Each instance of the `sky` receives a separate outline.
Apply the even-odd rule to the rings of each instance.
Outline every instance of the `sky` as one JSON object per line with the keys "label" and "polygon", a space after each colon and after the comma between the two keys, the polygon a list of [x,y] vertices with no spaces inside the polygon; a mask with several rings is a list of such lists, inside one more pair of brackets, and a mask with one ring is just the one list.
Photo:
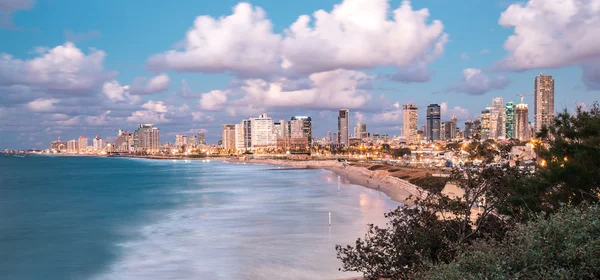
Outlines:
{"label": "sky", "polygon": [[419,107],[419,123],[424,125],[426,105],[436,103],[442,106],[442,121],[456,114],[459,124],[478,117],[495,96],[517,102],[522,94],[532,117],[534,80],[539,73],[551,74],[555,80],[555,109],[560,111],[600,100],[600,23],[600,0],[531,0],[527,1],[481,0],[446,1],[432,0],[399,1],[373,0],[256,0],[251,2],[190,0],[167,1],[149,0],[0,0],[0,149],[49,148],[50,141],[75,139],[81,135],[91,138],[99,134],[108,141],[114,140],[119,129],[133,131],[141,123],[151,123],[160,128],[162,142],[174,142],[176,133],[191,135],[205,130],[208,143],[215,143],[221,138],[221,125],[267,113],[274,119],[288,120],[295,115],[307,115],[313,118],[313,136],[325,136],[328,131],[337,131],[337,111],[341,108],[350,109],[350,123],[366,123],[368,132],[400,135],[403,120],[401,104],[414,103]]}

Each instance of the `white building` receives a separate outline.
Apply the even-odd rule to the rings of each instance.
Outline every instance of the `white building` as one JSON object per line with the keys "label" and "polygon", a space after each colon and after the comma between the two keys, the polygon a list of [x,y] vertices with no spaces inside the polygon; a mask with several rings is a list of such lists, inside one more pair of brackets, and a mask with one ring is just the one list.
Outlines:
{"label": "white building", "polygon": [[105,147],[104,142],[101,138],[100,135],[98,135],[94,138],[93,139],[93,150],[96,151],[103,151]]}
{"label": "white building", "polygon": [[505,107],[504,102],[502,97],[497,97],[492,100],[492,106],[490,112],[490,138],[497,140],[502,140],[506,138],[506,122]]}
{"label": "white building", "polygon": [[251,122],[249,119],[245,119],[239,124],[235,124],[235,146],[236,150],[241,151],[247,150],[252,148],[252,135]]}
{"label": "white building", "polygon": [[251,146],[253,149],[260,148],[273,148],[277,146],[277,141],[276,135],[273,131],[274,122],[265,112],[258,117],[256,118],[250,118],[251,130]]}

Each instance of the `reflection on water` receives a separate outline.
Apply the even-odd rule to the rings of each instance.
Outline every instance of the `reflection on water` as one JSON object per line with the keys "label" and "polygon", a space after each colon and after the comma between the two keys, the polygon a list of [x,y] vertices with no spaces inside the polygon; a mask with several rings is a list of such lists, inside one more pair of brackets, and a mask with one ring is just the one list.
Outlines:
{"label": "reflection on water", "polygon": [[[288,170],[268,171],[264,165],[249,165],[194,161],[159,161],[120,159],[76,158],[42,160],[33,158],[27,166],[31,171],[28,180],[18,171],[0,174],[0,178],[13,187],[1,186],[0,221],[0,274],[12,279],[332,279],[355,276],[337,271],[340,265],[333,247],[337,244],[351,244],[359,237],[363,237],[367,223],[385,224],[383,213],[399,205],[377,191],[343,182],[338,192],[337,175],[329,171],[313,170]],[[49,173],[56,179],[48,182]],[[327,224],[331,212],[332,225]]]}

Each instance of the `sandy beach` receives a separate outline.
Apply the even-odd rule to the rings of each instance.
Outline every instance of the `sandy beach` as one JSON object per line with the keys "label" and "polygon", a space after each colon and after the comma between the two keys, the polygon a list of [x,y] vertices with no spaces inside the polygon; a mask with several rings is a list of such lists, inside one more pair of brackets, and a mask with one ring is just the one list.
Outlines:
{"label": "sandy beach", "polygon": [[386,171],[372,171],[364,167],[353,166],[334,160],[311,160],[305,161],[283,160],[261,159],[252,159],[242,160],[235,158],[215,158],[217,159],[235,163],[266,164],[271,165],[286,166],[291,168],[314,169],[322,169],[332,171],[348,180],[350,183],[381,191],[395,201],[404,204],[410,204],[409,197],[411,196],[416,197],[425,195],[425,191],[417,186],[412,184],[405,180],[400,179],[391,175]]}

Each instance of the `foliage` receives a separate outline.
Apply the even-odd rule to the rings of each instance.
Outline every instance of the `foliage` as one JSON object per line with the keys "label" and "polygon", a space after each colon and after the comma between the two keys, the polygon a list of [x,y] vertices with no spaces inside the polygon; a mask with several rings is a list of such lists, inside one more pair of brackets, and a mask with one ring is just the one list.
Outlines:
{"label": "foliage", "polygon": [[566,110],[554,119],[554,124],[546,130],[542,131],[539,136],[545,144],[539,146],[540,163],[544,163],[538,173],[539,177],[538,185],[544,192],[542,202],[555,209],[561,202],[570,203],[576,205],[584,201],[597,201],[600,190],[600,110],[596,102],[588,112],[578,106],[576,114],[570,114]]}
{"label": "foliage", "polygon": [[593,279],[600,279],[600,209],[598,205],[579,207],[562,207],[554,214],[547,218],[539,216],[533,221],[510,232],[502,242],[476,242],[464,250],[456,260],[450,263],[432,267],[429,271],[421,272],[418,278],[425,279]]}
{"label": "foliage", "polygon": [[415,178],[410,180],[409,182],[420,187],[425,190],[429,192],[437,193],[441,193],[449,179],[448,178],[440,177],[434,177],[430,175],[429,175],[425,177]]}
{"label": "foliage", "polygon": [[401,157],[405,155],[410,155],[411,153],[411,149],[409,148],[398,148],[400,149],[395,149],[391,150],[392,154],[393,157],[397,158]]}
{"label": "foliage", "polygon": [[497,203],[501,203],[501,199],[506,197],[507,183],[503,174],[519,173],[517,169],[491,167],[481,170],[474,169],[456,170],[449,179],[464,191],[464,195],[454,196],[431,192],[426,198],[414,200],[417,207],[402,206],[385,216],[389,219],[388,228],[379,228],[369,224],[369,230],[364,239],[357,239],[355,246],[336,246],[338,257],[342,262],[342,270],[362,272],[367,279],[387,278],[398,279],[407,279],[411,275],[425,268],[428,263],[446,263],[453,259],[459,249],[478,238],[491,238],[502,237],[506,229],[507,221],[493,217],[492,213]]}
{"label": "foliage", "polygon": [[481,160],[484,164],[488,164],[493,162],[495,157],[500,154],[497,148],[495,142],[492,140],[487,140],[482,142],[476,141],[471,142],[466,148],[465,151],[469,153],[468,160]]}

